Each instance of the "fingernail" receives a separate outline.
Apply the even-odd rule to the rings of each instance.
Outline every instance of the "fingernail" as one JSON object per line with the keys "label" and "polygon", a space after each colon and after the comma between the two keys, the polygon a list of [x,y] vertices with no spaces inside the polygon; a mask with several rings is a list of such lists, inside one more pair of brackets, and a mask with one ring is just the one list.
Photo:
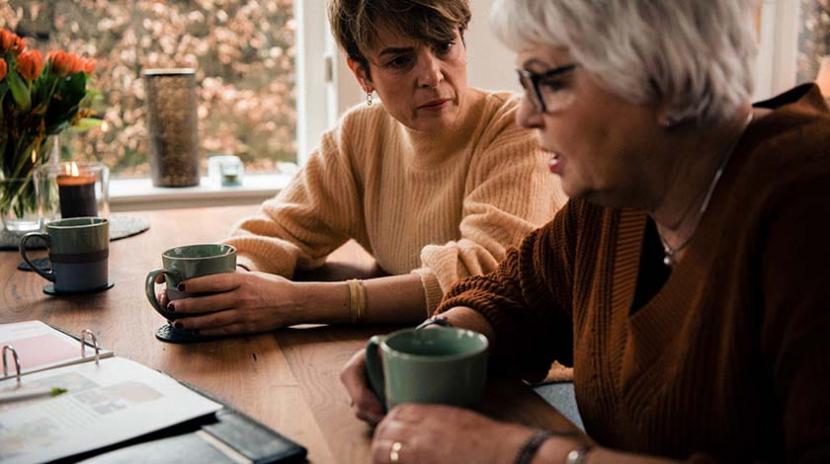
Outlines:
{"label": "fingernail", "polygon": [[175,312],[176,310],[174,305],[173,302],[169,302],[167,306],[167,310],[171,312]]}
{"label": "fingernail", "polygon": [[177,287],[177,290],[181,291],[185,291],[185,285],[183,283],[179,283]]}
{"label": "fingernail", "polygon": [[175,328],[181,329],[183,328],[183,324],[179,321],[177,321],[173,324]]}
{"label": "fingernail", "polygon": [[191,330],[192,334],[195,335],[199,335],[200,333],[201,332],[197,329],[195,329]]}

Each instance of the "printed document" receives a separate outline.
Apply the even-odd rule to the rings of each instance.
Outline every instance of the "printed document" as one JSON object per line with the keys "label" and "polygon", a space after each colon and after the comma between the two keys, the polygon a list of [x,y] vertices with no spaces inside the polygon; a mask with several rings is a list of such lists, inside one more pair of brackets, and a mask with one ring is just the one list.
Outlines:
{"label": "printed document", "polygon": [[135,362],[120,357],[113,357],[96,362],[90,362],[52,369],[27,375],[19,385],[14,378],[0,381],[0,393],[25,388],[62,388],[68,391],[58,396],[0,405],[0,462],[10,464],[43,462],[74,455],[114,444],[218,411],[223,406],[187,388],[168,376]]}

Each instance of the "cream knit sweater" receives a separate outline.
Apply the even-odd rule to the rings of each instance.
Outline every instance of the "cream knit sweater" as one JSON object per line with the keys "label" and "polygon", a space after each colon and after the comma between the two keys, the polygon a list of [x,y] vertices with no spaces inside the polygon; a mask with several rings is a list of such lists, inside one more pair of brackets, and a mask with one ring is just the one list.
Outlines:
{"label": "cream knit sweater", "polygon": [[508,93],[489,93],[471,90],[459,128],[446,136],[412,131],[395,120],[379,105],[358,107],[345,114],[337,127],[323,136],[320,146],[289,185],[274,198],[264,202],[258,215],[238,222],[227,242],[239,250],[239,262],[249,268],[291,277],[296,269],[310,269],[323,265],[327,256],[351,237],[374,256],[379,266],[391,274],[418,273],[424,286],[428,314],[435,308],[446,290],[458,279],[495,270],[508,245],[517,243],[530,231],[548,221],[565,201],[557,180],[546,168],[546,160],[531,132],[515,126],[517,103]]}

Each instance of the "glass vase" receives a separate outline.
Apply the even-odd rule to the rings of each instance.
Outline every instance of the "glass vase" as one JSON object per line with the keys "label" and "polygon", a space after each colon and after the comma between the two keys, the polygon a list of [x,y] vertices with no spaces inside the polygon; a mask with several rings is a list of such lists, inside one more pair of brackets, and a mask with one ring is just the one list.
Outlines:
{"label": "glass vase", "polygon": [[22,233],[37,230],[41,227],[41,213],[38,207],[37,194],[33,176],[22,178],[10,178],[0,179],[0,213],[2,217],[3,226],[6,231],[16,233]]}
{"label": "glass vase", "polygon": [[4,229],[9,232],[20,234],[40,229],[43,224],[43,213],[39,186],[35,179],[35,170],[56,160],[57,137],[49,137],[40,144],[30,147],[28,153],[18,153],[7,158],[18,162],[4,165],[4,169],[0,172],[0,216]]}

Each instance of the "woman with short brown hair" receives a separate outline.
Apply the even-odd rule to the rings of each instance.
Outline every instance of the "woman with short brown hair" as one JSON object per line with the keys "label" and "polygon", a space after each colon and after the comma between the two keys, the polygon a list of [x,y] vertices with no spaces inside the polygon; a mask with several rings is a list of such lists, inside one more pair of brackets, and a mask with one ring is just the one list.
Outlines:
{"label": "woman with short brown hair", "polygon": [[[462,36],[471,16],[466,0],[333,0],[329,5],[330,22],[340,45],[347,51],[348,65],[367,94],[367,103],[348,111],[334,129],[323,135],[320,146],[292,182],[278,196],[265,202],[257,216],[241,220],[228,242],[239,249],[239,263],[251,271],[198,278],[184,283],[187,292],[222,292],[214,295],[170,301],[176,313],[210,313],[176,320],[177,326],[210,335],[258,332],[299,323],[412,323],[426,318],[455,280],[493,270],[509,245],[517,243],[523,235],[550,219],[563,201],[556,180],[546,172],[544,155],[537,147],[530,132],[515,125],[517,103],[507,92],[487,92],[467,87],[466,46]],[[328,254],[351,238],[372,254],[387,276],[335,283],[290,281],[294,271],[322,267]]]}

